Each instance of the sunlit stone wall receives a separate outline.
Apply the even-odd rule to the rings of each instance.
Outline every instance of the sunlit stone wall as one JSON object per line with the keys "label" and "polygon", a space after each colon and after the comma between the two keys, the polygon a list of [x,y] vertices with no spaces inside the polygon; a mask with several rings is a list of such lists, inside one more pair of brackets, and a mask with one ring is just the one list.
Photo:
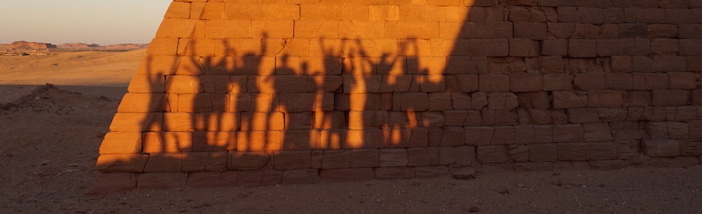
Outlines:
{"label": "sunlit stone wall", "polygon": [[470,167],[483,170],[544,170],[578,168],[615,168],[638,164],[697,164],[702,153],[702,96],[700,77],[702,66],[702,0],[261,0],[175,0],[171,5],[116,114],[100,150],[97,168],[113,179],[124,181],[121,185],[145,187],[181,185],[240,185],[249,186],[291,183],[441,176]]}

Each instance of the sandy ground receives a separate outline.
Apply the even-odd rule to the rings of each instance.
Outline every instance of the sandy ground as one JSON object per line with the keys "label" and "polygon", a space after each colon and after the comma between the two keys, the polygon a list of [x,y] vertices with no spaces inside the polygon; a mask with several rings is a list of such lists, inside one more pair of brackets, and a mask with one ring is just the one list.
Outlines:
{"label": "sandy ground", "polygon": [[[0,155],[0,213],[467,213],[471,212],[488,213],[699,213],[702,208],[702,165],[680,168],[632,168],[610,171],[588,170],[574,170],[520,173],[510,172],[483,174],[472,180],[456,180],[448,177],[431,179],[383,180],[349,183],[326,182],[310,185],[287,185],[251,188],[243,187],[151,189],[97,196],[84,196],[97,174],[93,167],[101,138],[105,133],[121,97],[126,92],[124,87],[137,66],[143,51],[120,53],[88,52],[60,54],[55,56],[16,59],[0,58]],[[65,64],[68,68],[54,69],[56,64]],[[57,84],[51,87],[43,86],[46,82]]]}

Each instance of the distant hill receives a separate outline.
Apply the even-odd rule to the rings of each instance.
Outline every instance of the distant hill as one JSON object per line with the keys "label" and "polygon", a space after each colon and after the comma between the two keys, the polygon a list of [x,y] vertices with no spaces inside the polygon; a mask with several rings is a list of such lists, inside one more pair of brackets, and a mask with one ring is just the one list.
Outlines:
{"label": "distant hill", "polygon": [[110,45],[102,46],[98,44],[70,43],[56,45],[49,43],[33,42],[21,41],[17,41],[10,44],[0,44],[0,55],[47,55],[49,52],[66,51],[121,51],[143,49],[147,48],[149,44],[138,44],[130,43]]}
{"label": "distant hill", "polygon": [[48,43],[28,42],[26,41],[16,41],[10,44],[0,44],[0,49],[9,50],[41,50],[54,49],[58,46]]}

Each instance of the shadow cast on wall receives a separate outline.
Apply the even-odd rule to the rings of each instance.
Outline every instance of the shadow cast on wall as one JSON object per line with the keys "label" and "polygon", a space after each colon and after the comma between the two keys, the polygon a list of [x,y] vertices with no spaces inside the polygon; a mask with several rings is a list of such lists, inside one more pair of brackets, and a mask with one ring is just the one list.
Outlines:
{"label": "shadow cast on wall", "polygon": [[[653,157],[691,156],[702,154],[697,148],[701,142],[698,108],[699,77],[693,64],[684,68],[685,56],[699,56],[695,39],[680,39],[680,46],[669,48],[661,41],[673,41],[686,35],[667,32],[663,27],[639,32],[641,22],[656,22],[639,17],[608,15],[604,12],[635,12],[642,8],[659,11],[670,10],[654,1],[638,2],[625,1],[609,2],[467,0],[463,1],[399,1],[395,4],[367,3],[264,4],[174,1],[149,49],[145,60],[132,81],[101,147],[97,168],[104,172],[140,173],[141,185],[170,172],[178,178],[223,184],[248,185],[315,182],[321,179],[342,180],[443,176],[452,169],[473,166],[513,169],[550,169],[573,166],[572,161],[594,166],[621,167],[643,154]],[[651,66],[634,66],[635,62],[648,62]],[[680,131],[668,133],[669,125]],[[692,12],[692,6],[686,7],[681,12]]]}

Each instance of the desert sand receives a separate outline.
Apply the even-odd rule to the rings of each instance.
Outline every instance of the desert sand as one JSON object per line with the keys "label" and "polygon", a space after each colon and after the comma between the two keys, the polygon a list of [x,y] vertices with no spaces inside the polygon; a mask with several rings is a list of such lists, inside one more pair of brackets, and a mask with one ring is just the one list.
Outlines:
{"label": "desert sand", "polygon": [[46,56],[24,56],[0,57],[0,164],[0,213],[466,213],[470,212],[489,213],[699,213],[702,207],[702,166],[675,162],[665,167],[641,166],[615,170],[598,170],[584,169],[537,172],[505,172],[479,173],[475,179],[458,180],[447,177],[429,179],[381,180],[347,183],[322,182],[318,184],[257,187],[241,187],[146,189],[94,196],[84,195],[98,173],[93,169],[101,139],[108,130],[109,123],[144,52],[144,50],[126,52],[69,52]]}

